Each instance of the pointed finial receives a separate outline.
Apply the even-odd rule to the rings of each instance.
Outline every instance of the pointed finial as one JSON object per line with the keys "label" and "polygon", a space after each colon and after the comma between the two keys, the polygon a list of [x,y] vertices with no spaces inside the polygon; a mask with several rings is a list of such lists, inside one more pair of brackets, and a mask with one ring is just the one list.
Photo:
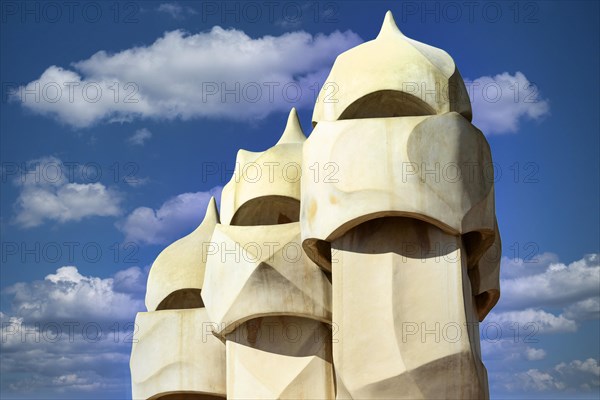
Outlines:
{"label": "pointed finial", "polygon": [[387,35],[392,34],[402,34],[395,21],[392,13],[389,9],[385,15],[384,20],[377,38]]}
{"label": "pointed finial", "polygon": [[290,143],[300,143],[305,141],[306,137],[304,134],[300,124],[296,109],[292,108],[289,114],[286,126],[284,131],[281,137],[277,143],[277,145],[281,144]]}
{"label": "pointed finial", "polygon": [[210,223],[219,223],[219,216],[215,198],[212,196],[208,204],[204,218],[201,224],[201,225],[205,223],[205,222]]}

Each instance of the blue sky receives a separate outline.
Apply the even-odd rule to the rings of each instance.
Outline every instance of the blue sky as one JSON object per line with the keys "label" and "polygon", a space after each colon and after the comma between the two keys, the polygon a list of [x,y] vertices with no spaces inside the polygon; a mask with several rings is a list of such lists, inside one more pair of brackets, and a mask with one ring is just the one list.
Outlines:
{"label": "blue sky", "polygon": [[[474,123],[487,134],[496,167],[496,209],[503,240],[502,299],[481,327],[491,337],[499,325],[503,333],[499,339],[484,336],[482,346],[493,398],[598,398],[600,388],[599,345],[600,283],[599,250],[599,6],[597,2],[458,2],[274,2],[139,2],[14,2],[1,2],[1,64],[2,100],[0,112],[2,178],[0,231],[2,246],[0,301],[2,332],[0,364],[1,398],[129,398],[130,392],[128,366],[131,324],[137,311],[142,311],[147,268],[165,245],[192,230],[202,218],[206,204],[230,178],[238,147],[257,152],[273,145],[281,134],[290,107],[296,107],[308,136],[316,86],[322,84],[337,54],[377,35],[386,10],[391,9],[401,30],[408,36],[449,52],[473,92]],[[243,89],[225,95],[213,81]],[[276,84],[270,99],[268,83]],[[94,341],[96,330],[104,335]]]}

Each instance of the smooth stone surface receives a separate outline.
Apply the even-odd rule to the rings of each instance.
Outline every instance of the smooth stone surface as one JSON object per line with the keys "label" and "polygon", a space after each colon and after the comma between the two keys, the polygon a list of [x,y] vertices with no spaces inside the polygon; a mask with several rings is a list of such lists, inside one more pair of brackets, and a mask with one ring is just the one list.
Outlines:
{"label": "smooth stone surface", "polygon": [[491,245],[495,232],[495,211],[492,161],[489,147],[482,133],[459,114],[453,112],[437,116],[364,119],[319,123],[304,146],[303,170],[308,172],[311,167],[318,166],[319,174],[304,173],[302,180],[301,225],[303,245],[309,256],[324,269],[329,269],[327,247],[319,248],[319,241],[332,242],[354,226],[371,219],[387,216],[408,216],[432,223],[449,233],[457,235],[469,232],[481,233],[481,248],[476,250],[481,254]]}
{"label": "smooth stone surface", "polygon": [[496,304],[500,296],[500,266],[502,254],[502,249],[501,238],[496,221],[495,228],[495,239],[492,245],[478,261],[476,268],[469,268],[469,274],[479,320],[482,321]]}
{"label": "smooth stone surface", "polygon": [[227,372],[227,391],[228,399],[262,399],[266,400],[277,399],[334,399],[334,391],[333,368],[332,364],[330,327],[326,324],[309,319],[285,316],[260,318],[249,321],[232,333],[226,336]]}
{"label": "smooth stone surface", "polygon": [[431,224],[408,218],[383,218],[364,223],[347,232],[331,244],[334,251],[333,274],[333,326],[338,328],[334,335],[333,351],[338,399],[487,399],[487,380],[485,368],[481,362],[478,323],[460,237],[447,234]]}
{"label": "smooth stone surface", "polygon": [[224,186],[221,198],[221,220],[224,225],[268,225],[298,221],[299,212],[302,146],[306,139],[299,122],[296,111],[294,107],[290,112],[285,130],[277,144],[264,152],[251,152],[244,150],[239,150],[236,160],[236,166],[231,180]]}
{"label": "smooth stone surface", "polygon": [[218,396],[224,398],[226,393],[225,345],[210,333],[211,323],[204,308],[185,310],[167,310],[143,313],[138,313],[135,321],[136,327],[130,362],[133,399],[157,398],[167,395],[185,394],[188,399],[193,394],[197,396],[203,395]]}
{"label": "smooth stone surface", "polygon": [[203,221],[193,232],[171,244],[162,251],[156,259],[149,272],[145,302],[148,311],[167,309],[182,309],[203,307],[202,300],[200,294],[204,278],[205,262],[206,257],[202,254],[206,243],[210,242],[213,230],[219,219],[217,208],[214,198],[211,198]]}
{"label": "smooth stone surface", "polygon": [[300,223],[290,223],[270,226],[235,226],[217,225],[212,236],[212,247],[208,253],[204,286],[202,296],[213,322],[218,325],[215,332],[220,335],[225,335],[247,320],[263,316],[284,315],[304,317],[326,322],[331,321],[331,284],[324,273],[306,256],[300,243]]}
{"label": "smooth stone surface", "polygon": [[313,125],[326,121],[332,121],[346,119],[428,115],[457,111],[470,121],[472,112],[469,97],[462,78],[452,59],[445,51],[406,37],[397,27],[392,14],[388,10],[377,38],[352,48],[338,56],[325,83],[320,92],[313,111]]}

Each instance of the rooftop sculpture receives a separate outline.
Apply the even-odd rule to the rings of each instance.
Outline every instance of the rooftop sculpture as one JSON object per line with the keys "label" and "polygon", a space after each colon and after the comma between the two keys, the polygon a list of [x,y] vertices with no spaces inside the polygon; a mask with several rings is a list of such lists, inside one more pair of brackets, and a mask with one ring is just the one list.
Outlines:
{"label": "rooftop sculpture", "polygon": [[219,214],[212,199],[203,222],[194,232],[170,245],[158,256],[149,274],[146,299],[147,312],[139,313],[131,360],[133,398],[154,399],[196,398],[267,399],[373,399],[488,398],[487,374],[481,360],[478,324],[498,301],[500,240],[495,215],[493,184],[484,173],[491,164],[491,152],[484,136],[471,122],[471,108],[463,80],[451,57],[444,51],[403,36],[388,11],[378,37],[338,56],[314,109],[312,134],[306,139],[293,108],[278,144],[263,152],[239,151],[233,177],[223,190]]}

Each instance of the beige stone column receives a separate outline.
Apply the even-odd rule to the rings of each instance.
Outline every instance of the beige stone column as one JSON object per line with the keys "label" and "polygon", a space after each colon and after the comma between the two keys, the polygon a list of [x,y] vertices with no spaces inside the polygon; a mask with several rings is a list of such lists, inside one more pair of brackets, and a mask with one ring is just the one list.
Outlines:
{"label": "beige stone column", "polygon": [[291,110],[283,136],[275,146],[263,152],[251,153],[240,149],[233,178],[223,189],[221,205],[222,224],[217,225],[211,239],[211,248],[207,250],[207,265],[202,296],[215,326],[214,333],[226,343],[227,369],[227,398],[232,399],[334,399],[333,360],[330,340],[331,306],[331,284],[326,275],[304,252],[301,246],[299,225],[301,164],[303,143],[306,139],[300,127],[295,110]]}
{"label": "beige stone column", "polygon": [[407,37],[398,28],[388,11],[378,37],[338,55],[313,110],[314,129],[304,146],[301,213],[302,242],[307,254],[324,270],[331,271],[333,292],[333,350],[337,398],[372,399],[488,398],[487,377],[481,358],[477,326],[499,299],[498,261],[482,257],[488,251],[501,248],[496,219],[491,152],[485,137],[471,122],[472,112],[465,86],[454,60],[444,51]]}
{"label": "beige stone column", "polygon": [[226,397],[225,345],[206,328],[212,326],[201,297],[205,268],[204,243],[208,243],[219,218],[215,201],[211,198],[203,221],[193,232],[170,245],[161,252],[153,264],[149,274],[146,295],[146,306],[149,312],[139,312],[136,317],[130,363],[133,399],[160,399],[164,400],[189,399],[205,400],[222,399]]}
{"label": "beige stone column", "polygon": [[202,308],[191,309],[165,310],[153,312],[138,313],[135,323],[136,329],[131,357],[132,399],[150,399],[172,400],[176,398],[194,400],[224,399],[226,395],[225,366],[225,347],[222,342],[204,329],[209,320],[206,309]]}
{"label": "beige stone column", "polygon": [[333,317],[334,335],[333,350],[338,399],[481,399],[487,397],[486,371],[480,359],[478,320],[467,272],[465,253],[460,237],[447,234],[431,224],[413,219],[398,217],[389,217],[372,220],[359,225],[332,242],[333,302]]}

